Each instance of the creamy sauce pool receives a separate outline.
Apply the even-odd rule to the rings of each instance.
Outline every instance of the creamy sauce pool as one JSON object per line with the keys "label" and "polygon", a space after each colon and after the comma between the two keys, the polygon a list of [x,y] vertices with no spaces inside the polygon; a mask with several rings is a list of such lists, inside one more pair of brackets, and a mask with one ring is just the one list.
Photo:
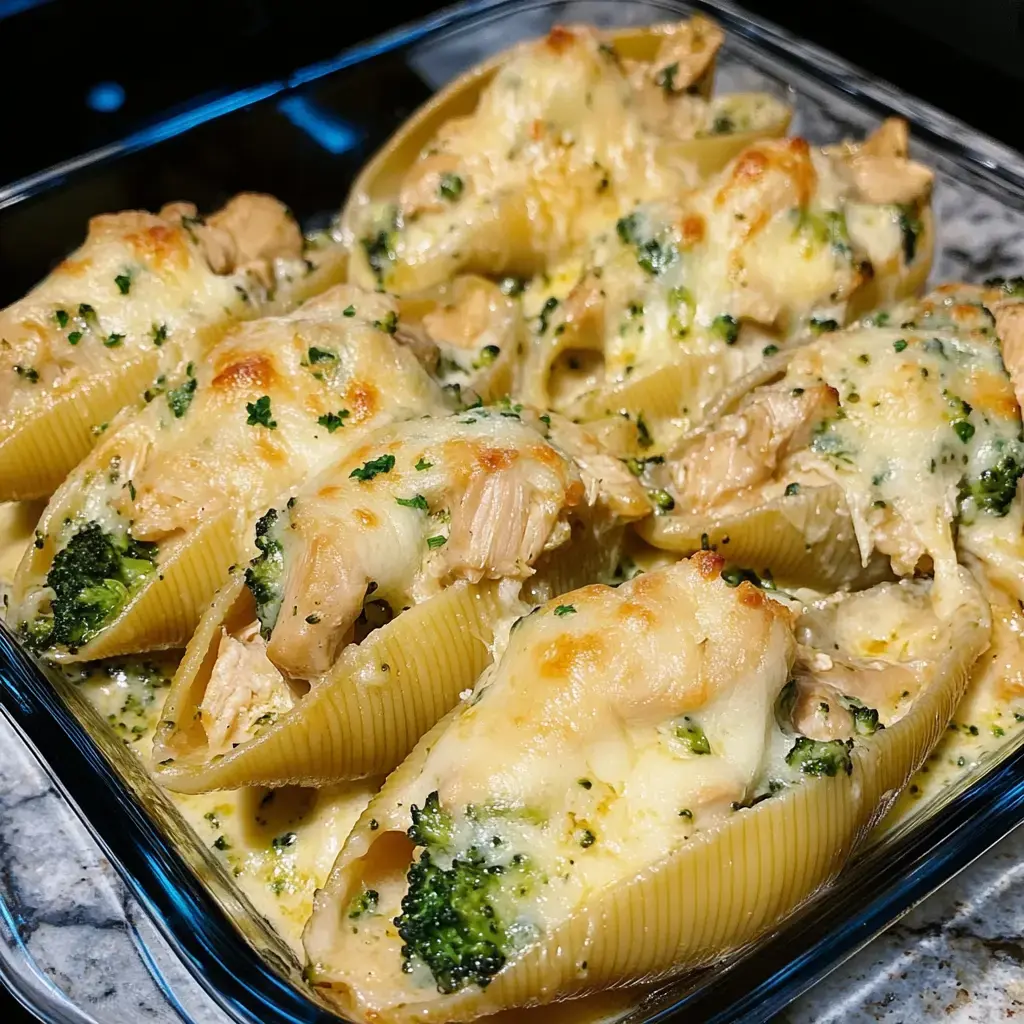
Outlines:
{"label": "creamy sauce pool", "polygon": [[[168,794],[201,842],[219,857],[242,891],[301,959],[301,931],[312,909],[313,890],[323,885],[346,836],[378,787],[380,780],[366,780],[314,790],[291,786],[279,790],[253,789],[190,796]],[[923,810],[947,788],[992,766],[998,752],[1014,742],[1024,722],[1024,699],[1016,711],[1000,698],[990,672],[972,684],[945,736],[877,831],[883,833]],[[175,653],[67,667],[67,674],[126,744],[143,758],[148,758],[176,661]],[[515,1011],[514,1020],[540,1024],[598,1024],[615,1019],[635,1005],[642,990],[634,989],[528,1011]],[[0,602],[6,594],[21,555],[32,541],[39,503],[0,503]],[[630,547],[623,567],[627,576],[671,562],[673,558],[637,542]],[[512,1024],[513,1017],[498,1014],[492,1021]]]}

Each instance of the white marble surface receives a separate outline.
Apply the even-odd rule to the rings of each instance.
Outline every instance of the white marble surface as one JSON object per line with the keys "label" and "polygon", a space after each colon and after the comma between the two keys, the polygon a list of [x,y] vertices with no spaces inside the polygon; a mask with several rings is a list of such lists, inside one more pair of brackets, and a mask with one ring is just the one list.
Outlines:
{"label": "white marble surface", "polygon": [[[0,959],[7,961],[5,976],[61,1024],[181,1024],[228,1024],[228,1019],[177,960],[91,838],[4,718],[0,715],[0,892],[10,913],[0,917]],[[793,1005],[779,1019],[778,1024],[924,1024],[939,1020],[955,1024],[988,1024],[1024,1014],[1024,831],[1021,827]]]}

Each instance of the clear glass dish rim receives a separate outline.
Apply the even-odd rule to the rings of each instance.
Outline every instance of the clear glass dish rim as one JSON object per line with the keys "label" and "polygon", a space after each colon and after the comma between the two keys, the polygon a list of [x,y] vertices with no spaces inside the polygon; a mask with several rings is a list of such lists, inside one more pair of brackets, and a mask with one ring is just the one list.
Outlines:
{"label": "clear glass dish rim", "polygon": [[[127,781],[118,773],[65,702],[7,628],[0,623],[0,709],[103,850],[127,886],[193,976],[232,1019],[257,1024],[329,1024],[340,1019],[262,959],[163,833]],[[800,908],[780,928],[714,970],[676,982],[628,1015],[629,1024],[650,1024],[689,1016],[714,1024],[764,1022],[1024,821],[1024,745],[1021,741],[978,781],[949,798],[940,812],[896,832],[858,858],[829,889]],[[915,132],[1005,193],[1024,200],[1024,156],[928,104],[862,72],[845,61],[726,0],[689,0],[685,7],[710,13],[734,34],[866,106],[907,117]],[[516,11],[563,6],[558,0],[478,0],[455,6],[351,48],[332,59],[298,69],[287,77],[231,93],[150,125],[107,145],[0,188],[0,210],[65,183],[69,177],[145,148],[251,104],[271,98],[430,36]],[[643,0],[672,14],[684,8],[673,0]],[[31,986],[14,984],[21,1001],[31,1000]],[[39,1008],[49,1020],[59,1011],[54,1004]],[[864,900],[865,881],[872,898]]]}

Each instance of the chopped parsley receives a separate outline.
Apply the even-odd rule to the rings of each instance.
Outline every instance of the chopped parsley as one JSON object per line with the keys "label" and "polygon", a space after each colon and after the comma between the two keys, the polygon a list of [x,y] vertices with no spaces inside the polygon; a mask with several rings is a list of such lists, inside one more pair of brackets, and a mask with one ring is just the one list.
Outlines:
{"label": "chopped parsley", "polygon": [[132,280],[130,273],[125,273],[115,277],[114,281],[121,295],[127,295],[130,291]]}
{"label": "chopped parsley", "polygon": [[369,460],[360,467],[353,470],[348,476],[363,482],[369,481],[378,475],[390,472],[395,464],[395,457],[391,454],[386,454],[373,459]]}
{"label": "chopped parsley", "polygon": [[191,404],[197,387],[197,381],[194,375],[194,365],[190,362],[186,368],[186,380],[177,388],[167,391],[167,399],[170,410],[176,419],[184,416]]}
{"label": "chopped parsley", "polygon": [[324,427],[332,434],[338,429],[344,426],[345,419],[350,415],[350,411],[346,409],[339,409],[337,413],[329,412],[318,417],[317,423]]}
{"label": "chopped parsley", "polygon": [[672,240],[664,240],[654,235],[646,234],[642,229],[640,216],[635,212],[620,219],[616,224],[616,230],[621,242],[635,246],[637,261],[641,268],[653,276],[658,276],[678,260],[679,252]]}
{"label": "chopped parsley", "polygon": [[432,468],[433,463],[427,461],[421,456],[415,465],[415,469],[418,471],[423,471]]}
{"label": "chopped parsley", "polygon": [[437,535],[427,538],[427,545],[429,549],[435,549],[443,546],[446,542],[447,538],[440,535]]}
{"label": "chopped parsley", "polygon": [[554,610],[554,614],[559,617],[571,614],[575,614],[577,610],[574,605],[568,604],[558,605]]}
{"label": "chopped parsley", "polygon": [[315,347],[310,347],[307,354],[308,362],[312,365],[324,362],[335,361],[338,357],[336,353],[332,350]]}
{"label": "chopped parsley", "polygon": [[831,333],[839,330],[840,324],[834,319],[812,317],[809,322],[809,326],[811,331],[815,336],[819,336],[824,333]]}
{"label": "chopped parsley", "polygon": [[16,364],[13,368],[15,373],[20,377],[30,383],[36,383],[40,380],[38,371],[32,367],[27,367]]}
{"label": "chopped parsley", "polygon": [[168,328],[166,324],[159,325],[154,323],[151,329],[151,337],[153,342],[156,347],[162,346],[168,338]]}
{"label": "chopped parsley", "polygon": [[247,425],[259,425],[274,430],[277,426],[276,421],[271,418],[271,400],[269,396],[263,395],[254,402],[246,404],[247,416]]}
{"label": "chopped parsley", "polygon": [[898,339],[893,342],[894,351],[898,353],[904,351],[908,346],[908,342],[904,339]]}
{"label": "chopped parsley", "polygon": [[649,497],[655,508],[656,514],[664,514],[671,511],[675,508],[675,501],[669,492],[663,489],[657,489],[649,492]]}
{"label": "chopped parsley", "polygon": [[343,311],[343,316],[350,318],[356,316],[356,310],[354,306],[350,304]]}
{"label": "chopped parsley", "polygon": [[537,317],[538,323],[538,333],[543,334],[548,330],[550,315],[556,309],[559,304],[559,300],[552,296],[547,299]]}
{"label": "chopped parsley", "polygon": [[398,316],[396,312],[392,310],[387,313],[382,319],[374,320],[372,324],[376,329],[380,330],[389,335],[395,335],[398,325]]}
{"label": "chopped parsley", "polygon": [[55,313],[55,317],[59,327],[63,329],[66,327],[69,321],[69,315],[65,309],[57,309]]}
{"label": "chopped parsley", "polygon": [[67,339],[70,345],[74,346],[78,344],[82,337],[82,331],[77,331],[70,332]]}
{"label": "chopped parsley", "polygon": [[679,70],[679,62],[674,62],[660,69],[656,74],[653,82],[662,89],[666,95],[673,95],[680,91],[676,87],[675,83]]}
{"label": "chopped parsley", "polygon": [[429,511],[428,503],[425,497],[419,493],[410,498],[396,498],[396,503],[401,506],[412,508],[424,511]]}
{"label": "chopped parsley", "polygon": [[117,333],[112,333],[106,337],[103,342],[104,346],[110,348],[119,347],[124,339],[125,335]]}
{"label": "chopped parsley", "polygon": [[786,486],[784,494],[787,497],[798,495],[800,492],[800,484],[797,482],[793,482]]}

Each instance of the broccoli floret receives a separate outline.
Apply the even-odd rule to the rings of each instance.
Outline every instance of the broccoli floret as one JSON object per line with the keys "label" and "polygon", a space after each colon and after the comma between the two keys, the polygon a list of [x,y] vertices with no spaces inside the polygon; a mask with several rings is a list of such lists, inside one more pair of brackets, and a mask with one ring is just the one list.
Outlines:
{"label": "broccoli floret", "polygon": [[376,912],[379,901],[379,893],[373,889],[365,889],[349,903],[348,918],[354,920],[358,919],[365,915],[372,915]]}
{"label": "broccoli floret", "polygon": [[257,613],[261,626],[261,635],[268,640],[279,615],[283,594],[283,583],[284,567],[283,546],[280,540],[281,514],[277,509],[271,508],[256,522],[255,543],[261,553],[251,561],[245,572],[245,582],[257,604]]}
{"label": "broccoli floret", "polygon": [[645,232],[641,215],[635,212],[620,219],[616,225],[617,234],[622,242],[635,247],[637,262],[649,275],[658,276],[679,259],[678,249],[670,238],[665,239]]}
{"label": "broccoli floret", "polygon": [[407,833],[416,846],[438,850],[448,850],[452,842],[453,822],[451,815],[440,806],[438,793],[436,791],[429,794],[422,809],[415,805],[411,807],[412,824]]}
{"label": "broccoli floret", "polygon": [[842,702],[853,718],[855,730],[858,735],[871,735],[884,727],[879,721],[878,711],[865,705],[854,697],[843,697]]}
{"label": "broccoli floret", "polygon": [[401,914],[393,920],[402,941],[403,970],[414,971],[417,959],[428,967],[441,993],[451,994],[473,983],[484,988],[504,965],[514,944],[500,910],[508,894],[525,895],[532,881],[530,866],[520,854],[513,857],[510,865],[486,863],[478,848],[470,847],[464,855],[452,859],[450,868],[443,868],[438,862],[452,842],[452,816],[440,807],[436,791],[428,797],[423,809],[412,807],[413,824],[408,834],[416,846],[426,846],[418,861],[412,864],[407,875],[408,889],[401,903]]}
{"label": "broccoli floret", "polygon": [[55,556],[47,577],[47,584],[54,592],[50,614],[22,627],[26,640],[37,649],[52,646],[64,646],[73,652],[101,631],[117,616],[138,584],[155,572],[157,545],[135,540],[129,534],[117,535],[104,530],[100,523],[90,522],[78,530]]}
{"label": "broccoli floret", "polygon": [[852,740],[817,741],[801,735],[786,756],[786,763],[806,774],[818,776],[825,775],[832,777],[842,771],[850,776],[853,767],[849,752],[853,746]]}
{"label": "broccoli floret", "polygon": [[982,471],[976,479],[972,480],[965,477],[960,484],[959,499],[961,515],[963,515],[965,502],[972,501],[976,509],[998,517],[1006,516],[1016,493],[1018,481],[1024,473],[1024,461],[1016,451],[1004,453],[993,466]]}

